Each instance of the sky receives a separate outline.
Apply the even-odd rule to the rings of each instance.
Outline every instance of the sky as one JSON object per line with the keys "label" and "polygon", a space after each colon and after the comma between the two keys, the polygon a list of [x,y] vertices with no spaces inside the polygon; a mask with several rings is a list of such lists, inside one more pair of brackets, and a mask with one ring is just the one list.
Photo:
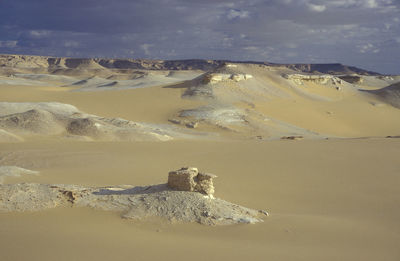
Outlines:
{"label": "sky", "polygon": [[235,1],[213,0],[52,0],[0,0],[0,53],[77,57],[132,58],[166,59],[170,60],[199,58],[206,59],[242,60],[263,61],[278,63],[341,63],[388,74],[400,74],[400,0],[257,0]]}

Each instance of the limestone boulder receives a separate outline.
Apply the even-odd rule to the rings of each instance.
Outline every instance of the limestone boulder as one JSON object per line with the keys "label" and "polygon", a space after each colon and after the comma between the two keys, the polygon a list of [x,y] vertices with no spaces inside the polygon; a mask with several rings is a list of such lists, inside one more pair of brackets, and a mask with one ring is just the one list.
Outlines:
{"label": "limestone boulder", "polygon": [[215,191],[213,183],[213,179],[218,176],[212,174],[206,173],[199,173],[198,169],[194,167],[183,167],[181,169],[169,172],[168,179],[168,187],[175,190],[193,192],[198,192],[207,195],[213,195]]}

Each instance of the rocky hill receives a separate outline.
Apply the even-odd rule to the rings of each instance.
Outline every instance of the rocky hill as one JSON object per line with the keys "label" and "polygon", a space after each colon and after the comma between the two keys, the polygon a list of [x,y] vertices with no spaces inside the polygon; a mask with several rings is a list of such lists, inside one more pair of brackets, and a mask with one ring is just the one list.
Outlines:
{"label": "rocky hill", "polygon": [[[2,54],[0,57],[0,68],[7,69],[13,68],[26,69],[30,69],[36,71],[46,71],[51,73],[55,73],[60,70],[82,69],[97,70],[106,69],[133,70],[197,70],[208,71],[213,70],[223,65],[228,62],[234,62],[226,60],[204,60],[200,59],[178,60],[158,60],[136,59],[117,59],[95,58],[67,58],[39,56],[21,55],[14,55]],[[236,63],[256,64],[274,67],[285,67],[300,72],[315,73],[332,74],[336,75],[345,74],[374,75],[380,75],[377,73],[350,66],[339,64],[277,64],[266,62],[241,61]]]}

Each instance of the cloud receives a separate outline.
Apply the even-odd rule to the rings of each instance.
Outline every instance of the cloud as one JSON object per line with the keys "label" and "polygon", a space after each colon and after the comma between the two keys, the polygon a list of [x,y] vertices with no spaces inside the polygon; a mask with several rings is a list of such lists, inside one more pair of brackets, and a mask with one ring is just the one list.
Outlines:
{"label": "cloud", "polygon": [[289,48],[290,49],[296,49],[298,46],[296,44],[292,43],[285,43],[285,47]]}
{"label": "cloud", "polygon": [[79,42],[70,40],[66,40],[68,41],[65,41],[64,46],[68,48],[71,47],[76,48],[74,47],[78,47],[80,46]]}
{"label": "cloud", "polygon": [[230,20],[237,18],[248,18],[249,16],[249,12],[247,11],[232,9],[231,9],[228,11],[227,18]]}
{"label": "cloud", "polygon": [[46,37],[50,35],[51,33],[51,31],[45,30],[30,30],[29,32],[30,36],[38,38]]}
{"label": "cloud", "polygon": [[331,6],[342,8],[360,8],[375,9],[379,9],[382,11],[388,11],[396,9],[398,9],[398,0],[331,0],[329,1],[325,1]]}
{"label": "cloud", "polygon": [[242,49],[248,51],[257,51],[261,48],[254,46],[245,46],[247,47],[243,47]]}
{"label": "cloud", "polygon": [[365,2],[365,6],[369,8],[377,8],[379,6],[377,2],[375,1],[377,0],[366,0]]}
{"label": "cloud", "polygon": [[148,56],[151,55],[150,48],[154,45],[152,44],[145,43],[145,44],[140,45],[141,49],[145,52],[143,53]]}
{"label": "cloud", "polygon": [[314,12],[324,12],[326,10],[326,6],[324,5],[320,5],[309,3],[307,5],[309,9],[310,10]]}
{"label": "cloud", "polygon": [[380,49],[376,48],[373,44],[369,43],[365,43],[367,44],[363,44],[358,46],[359,50],[359,52],[364,54],[365,53],[379,53],[380,51]]}
{"label": "cloud", "polygon": [[0,48],[15,48],[17,46],[18,42],[19,41],[11,41],[7,40],[9,41],[0,41]]}

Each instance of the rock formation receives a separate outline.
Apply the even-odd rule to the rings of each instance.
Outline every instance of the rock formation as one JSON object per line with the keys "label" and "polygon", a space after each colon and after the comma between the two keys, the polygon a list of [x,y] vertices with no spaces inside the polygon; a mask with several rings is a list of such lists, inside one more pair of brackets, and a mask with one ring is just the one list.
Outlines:
{"label": "rock formation", "polygon": [[[72,105],[53,102],[33,103],[22,103],[0,102],[0,142],[20,141],[32,136],[45,135],[90,140],[116,141],[120,140],[129,141],[141,141],[146,140],[165,141],[177,138],[192,138],[200,135],[190,130],[181,130],[177,128],[166,125],[161,126],[149,123],[139,123],[119,118],[106,118],[82,112]],[[190,129],[197,128],[197,121],[185,121],[181,124]]]}
{"label": "rock formation", "polygon": [[326,84],[330,83],[335,85],[340,84],[338,85],[343,84],[343,82],[340,78],[330,75],[313,75],[293,74],[285,74],[281,76],[286,79],[291,80],[297,84],[302,85],[304,81],[315,82],[313,83],[322,84]]}
{"label": "rock formation", "polygon": [[339,78],[349,83],[354,84],[359,84],[363,83],[364,79],[361,76],[357,75],[342,75],[344,76],[339,76]]}
{"label": "rock formation", "polygon": [[206,173],[199,173],[197,168],[193,167],[184,167],[178,170],[169,172],[168,179],[168,186],[172,189],[182,191],[195,192],[199,192],[206,195],[212,196],[214,193],[213,178],[216,178],[217,176],[212,174]]}
{"label": "rock formation", "polygon": [[237,82],[244,80],[247,80],[253,78],[253,76],[249,74],[240,74],[220,73],[210,73],[205,76],[203,80],[203,83],[207,84],[208,83],[214,84],[222,81],[226,81],[231,80]]}
{"label": "rock formation", "polygon": [[23,183],[19,184],[0,184],[0,212],[29,211],[38,211],[58,207],[88,207],[108,211],[116,211],[121,213],[121,217],[136,220],[143,220],[149,217],[159,217],[172,222],[195,222],[207,225],[226,225],[242,223],[253,223],[262,222],[261,216],[269,216],[266,211],[250,209],[213,197],[214,188],[212,182],[216,175],[199,173],[196,168],[183,168],[177,171],[170,171],[168,184],[162,184],[147,186],[137,186],[87,187],[76,185]]}

